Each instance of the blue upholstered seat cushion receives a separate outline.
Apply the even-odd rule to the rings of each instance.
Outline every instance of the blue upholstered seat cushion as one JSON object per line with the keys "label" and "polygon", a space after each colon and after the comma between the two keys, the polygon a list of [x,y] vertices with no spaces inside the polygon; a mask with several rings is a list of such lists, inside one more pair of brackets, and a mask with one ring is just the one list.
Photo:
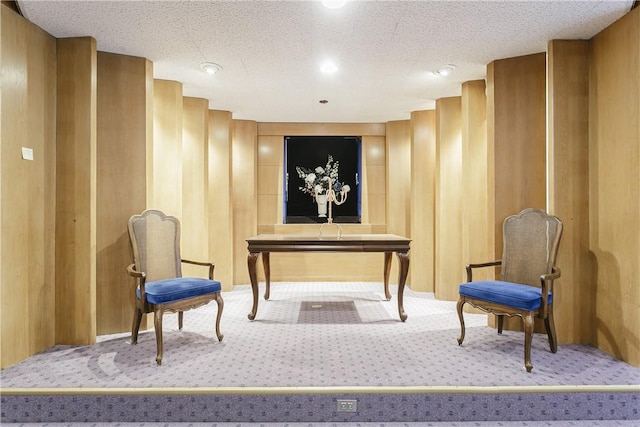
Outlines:
{"label": "blue upholstered seat cushion", "polygon": [[[531,286],[501,281],[475,281],[462,284],[459,287],[459,295],[468,297],[530,311],[539,309],[541,304],[541,289]],[[552,304],[552,296],[549,292],[548,299],[548,304]]]}
{"label": "blue upholstered seat cushion", "polygon": [[[148,282],[145,285],[145,289],[147,302],[154,304],[160,304],[217,292],[221,291],[221,282],[200,278],[173,278],[158,281]],[[136,297],[140,298],[140,291],[138,288]]]}

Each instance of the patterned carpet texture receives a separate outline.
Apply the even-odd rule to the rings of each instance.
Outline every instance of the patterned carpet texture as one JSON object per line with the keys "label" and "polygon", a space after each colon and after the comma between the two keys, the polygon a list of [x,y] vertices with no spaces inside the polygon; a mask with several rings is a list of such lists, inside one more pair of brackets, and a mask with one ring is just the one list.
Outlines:
{"label": "patterned carpet texture", "polygon": [[534,334],[532,353],[533,371],[528,374],[523,367],[523,337],[521,333],[506,331],[502,336],[487,325],[486,315],[466,314],[466,337],[462,347],[457,344],[460,329],[454,302],[436,300],[432,294],[405,290],[404,306],[409,318],[404,323],[398,319],[397,287],[391,286],[392,300],[385,301],[382,283],[357,282],[341,283],[295,282],[272,283],[270,301],[262,299],[264,290],[261,284],[259,308],[255,322],[247,319],[253,301],[250,286],[242,285],[222,294],[225,302],[221,327],[225,337],[221,343],[215,337],[216,304],[211,304],[185,313],[183,331],[177,330],[177,316],[172,314],[164,317],[164,357],[162,367],[155,364],[156,343],[153,329],[141,332],[137,346],[129,345],[129,333],[99,337],[98,343],[90,346],[56,346],[0,372],[2,388],[99,387],[320,387],[359,386],[481,386],[640,385],[640,370],[592,347],[577,345],[560,345],[556,354],[550,353],[546,335]]}

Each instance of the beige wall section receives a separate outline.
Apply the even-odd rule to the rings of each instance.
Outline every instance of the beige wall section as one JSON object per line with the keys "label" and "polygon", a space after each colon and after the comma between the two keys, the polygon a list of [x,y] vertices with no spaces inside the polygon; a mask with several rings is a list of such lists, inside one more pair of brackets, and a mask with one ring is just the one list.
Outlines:
{"label": "beige wall section", "polygon": [[434,262],[435,252],[435,181],[436,147],[436,110],[411,112],[411,188],[411,263],[410,267],[411,287],[413,291],[434,292],[435,266]]}
{"label": "beige wall section", "polygon": [[435,241],[435,294],[438,299],[447,300],[458,300],[458,287],[464,277],[464,261],[462,257],[462,137],[462,114],[460,97],[439,98],[436,102],[436,120],[437,126],[436,141],[436,197],[435,224],[436,228]]}
{"label": "beige wall section", "polygon": [[557,281],[554,296],[554,314],[559,343],[574,343],[595,344],[595,328],[594,315],[596,279],[592,255],[589,251],[589,129],[588,121],[589,71],[589,41],[555,41],[548,43],[548,127],[549,211],[563,220],[564,228],[557,263],[562,273],[561,279]]}
{"label": "beige wall section", "polygon": [[154,83],[153,104],[153,147],[152,160],[153,164],[152,175],[153,190],[152,199],[148,201],[148,208],[158,209],[169,215],[182,219],[182,119],[183,107],[182,84],[175,81],[161,80],[155,79]]}
{"label": "beige wall section", "polygon": [[96,86],[97,62],[96,39],[86,38],[57,39],[57,82],[56,211],[56,342],[60,344],[91,344],[95,342],[96,336],[96,205],[97,152],[96,148],[97,122],[97,90]]}
{"label": "beige wall section", "polygon": [[[470,263],[486,262],[494,260],[494,247],[493,192],[489,182],[490,172],[488,167],[491,163],[487,139],[486,90],[485,80],[467,81],[462,86],[462,203],[462,273],[466,282],[466,273],[463,268]],[[474,280],[493,279],[495,275],[493,269],[479,269],[474,272]]]}
{"label": "beige wall section", "polygon": [[[0,101],[1,106],[0,127],[1,132],[0,169],[0,369],[6,368],[55,344],[55,191],[56,155],[55,150],[56,112],[56,40],[3,5],[0,9],[1,90]],[[32,148],[33,160],[22,160],[21,147]]]}
{"label": "beige wall section", "polygon": [[215,265],[215,279],[221,282],[224,291],[230,291],[234,286],[233,239],[233,204],[231,196],[232,172],[231,165],[232,121],[230,112],[210,110],[208,124],[208,147],[207,151],[208,167],[208,227],[209,257]]}
{"label": "beige wall section", "polygon": [[592,39],[590,77],[590,131],[589,206],[590,220],[589,247],[595,259],[595,272],[597,276],[595,313],[596,343],[599,348],[636,366],[640,366],[640,220],[640,8],[636,8]]}
{"label": "beige wall section", "polygon": [[143,58],[100,52],[97,57],[97,235],[96,297],[97,335],[130,331],[134,303],[133,282],[126,272],[126,267],[132,260],[127,229],[127,222],[130,216],[142,212],[146,205],[146,162],[147,122],[152,119],[152,112],[148,110],[148,99],[152,96],[147,92],[148,81],[153,79],[148,66],[149,61]]}
{"label": "beige wall section", "polygon": [[[207,201],[208,191],[207,187],[208,183],[207,176],[208,169],[207,160],[208,124],[208,99],[185,97],[183,101],[182,138],[182,177],[183,181],[182,198],[181,245],[181,254],[183,259],[207,262],[212,262],[209,256],[208,237],[208,205]],[[206,267],[192,265],[183,263],[182,272],[184,277],[208,277],[208,271]]]}
{"label": "beige wall section", "polygon": [[257,122],[234,120],[233,125],[232,160],[232,177],[233,221],[234,284],[246,284],[250,283],[247,266],[247,248],[246,239],[257,235],[257,206]]}

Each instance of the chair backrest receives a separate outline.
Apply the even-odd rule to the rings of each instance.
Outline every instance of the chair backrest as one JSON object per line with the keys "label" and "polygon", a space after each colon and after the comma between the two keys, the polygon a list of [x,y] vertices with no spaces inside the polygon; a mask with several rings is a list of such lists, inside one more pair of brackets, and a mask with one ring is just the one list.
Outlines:
{"label": "chair backrest", "polygon": [[540,287],[540,275],[551,273],[555,263],[562,231],[563,225],[560,219],[541,210],[535,209],[525,209],[518,214],[507,217],[503,224],[503,248],[501,272],[501,280]]}
{"label": "chair backrest", "polygon": [[181,260],[179,247],[180,237],[180,224],[177,218],[170,216],[166,216],[163,212],[156,210],[147,210],[139,215],[133,215],[128,222],[128,231],[136,270],[146,272],[146,282],[181,277]]}

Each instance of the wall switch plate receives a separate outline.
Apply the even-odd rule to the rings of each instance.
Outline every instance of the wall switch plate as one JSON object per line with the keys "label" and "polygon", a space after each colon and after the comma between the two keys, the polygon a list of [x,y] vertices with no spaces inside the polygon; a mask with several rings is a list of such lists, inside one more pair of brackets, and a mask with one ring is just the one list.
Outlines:
{"label": "wall switch plate", "polygon": [[353,399],[338,399],[337,402],[337,412],[357,412],[357,400]]}
{"label": "wall switch plate", "polygon": [[23,147],[21,148],[22,154],[22,159],[27,160],[33,160],[33,149],[31,148]]}

